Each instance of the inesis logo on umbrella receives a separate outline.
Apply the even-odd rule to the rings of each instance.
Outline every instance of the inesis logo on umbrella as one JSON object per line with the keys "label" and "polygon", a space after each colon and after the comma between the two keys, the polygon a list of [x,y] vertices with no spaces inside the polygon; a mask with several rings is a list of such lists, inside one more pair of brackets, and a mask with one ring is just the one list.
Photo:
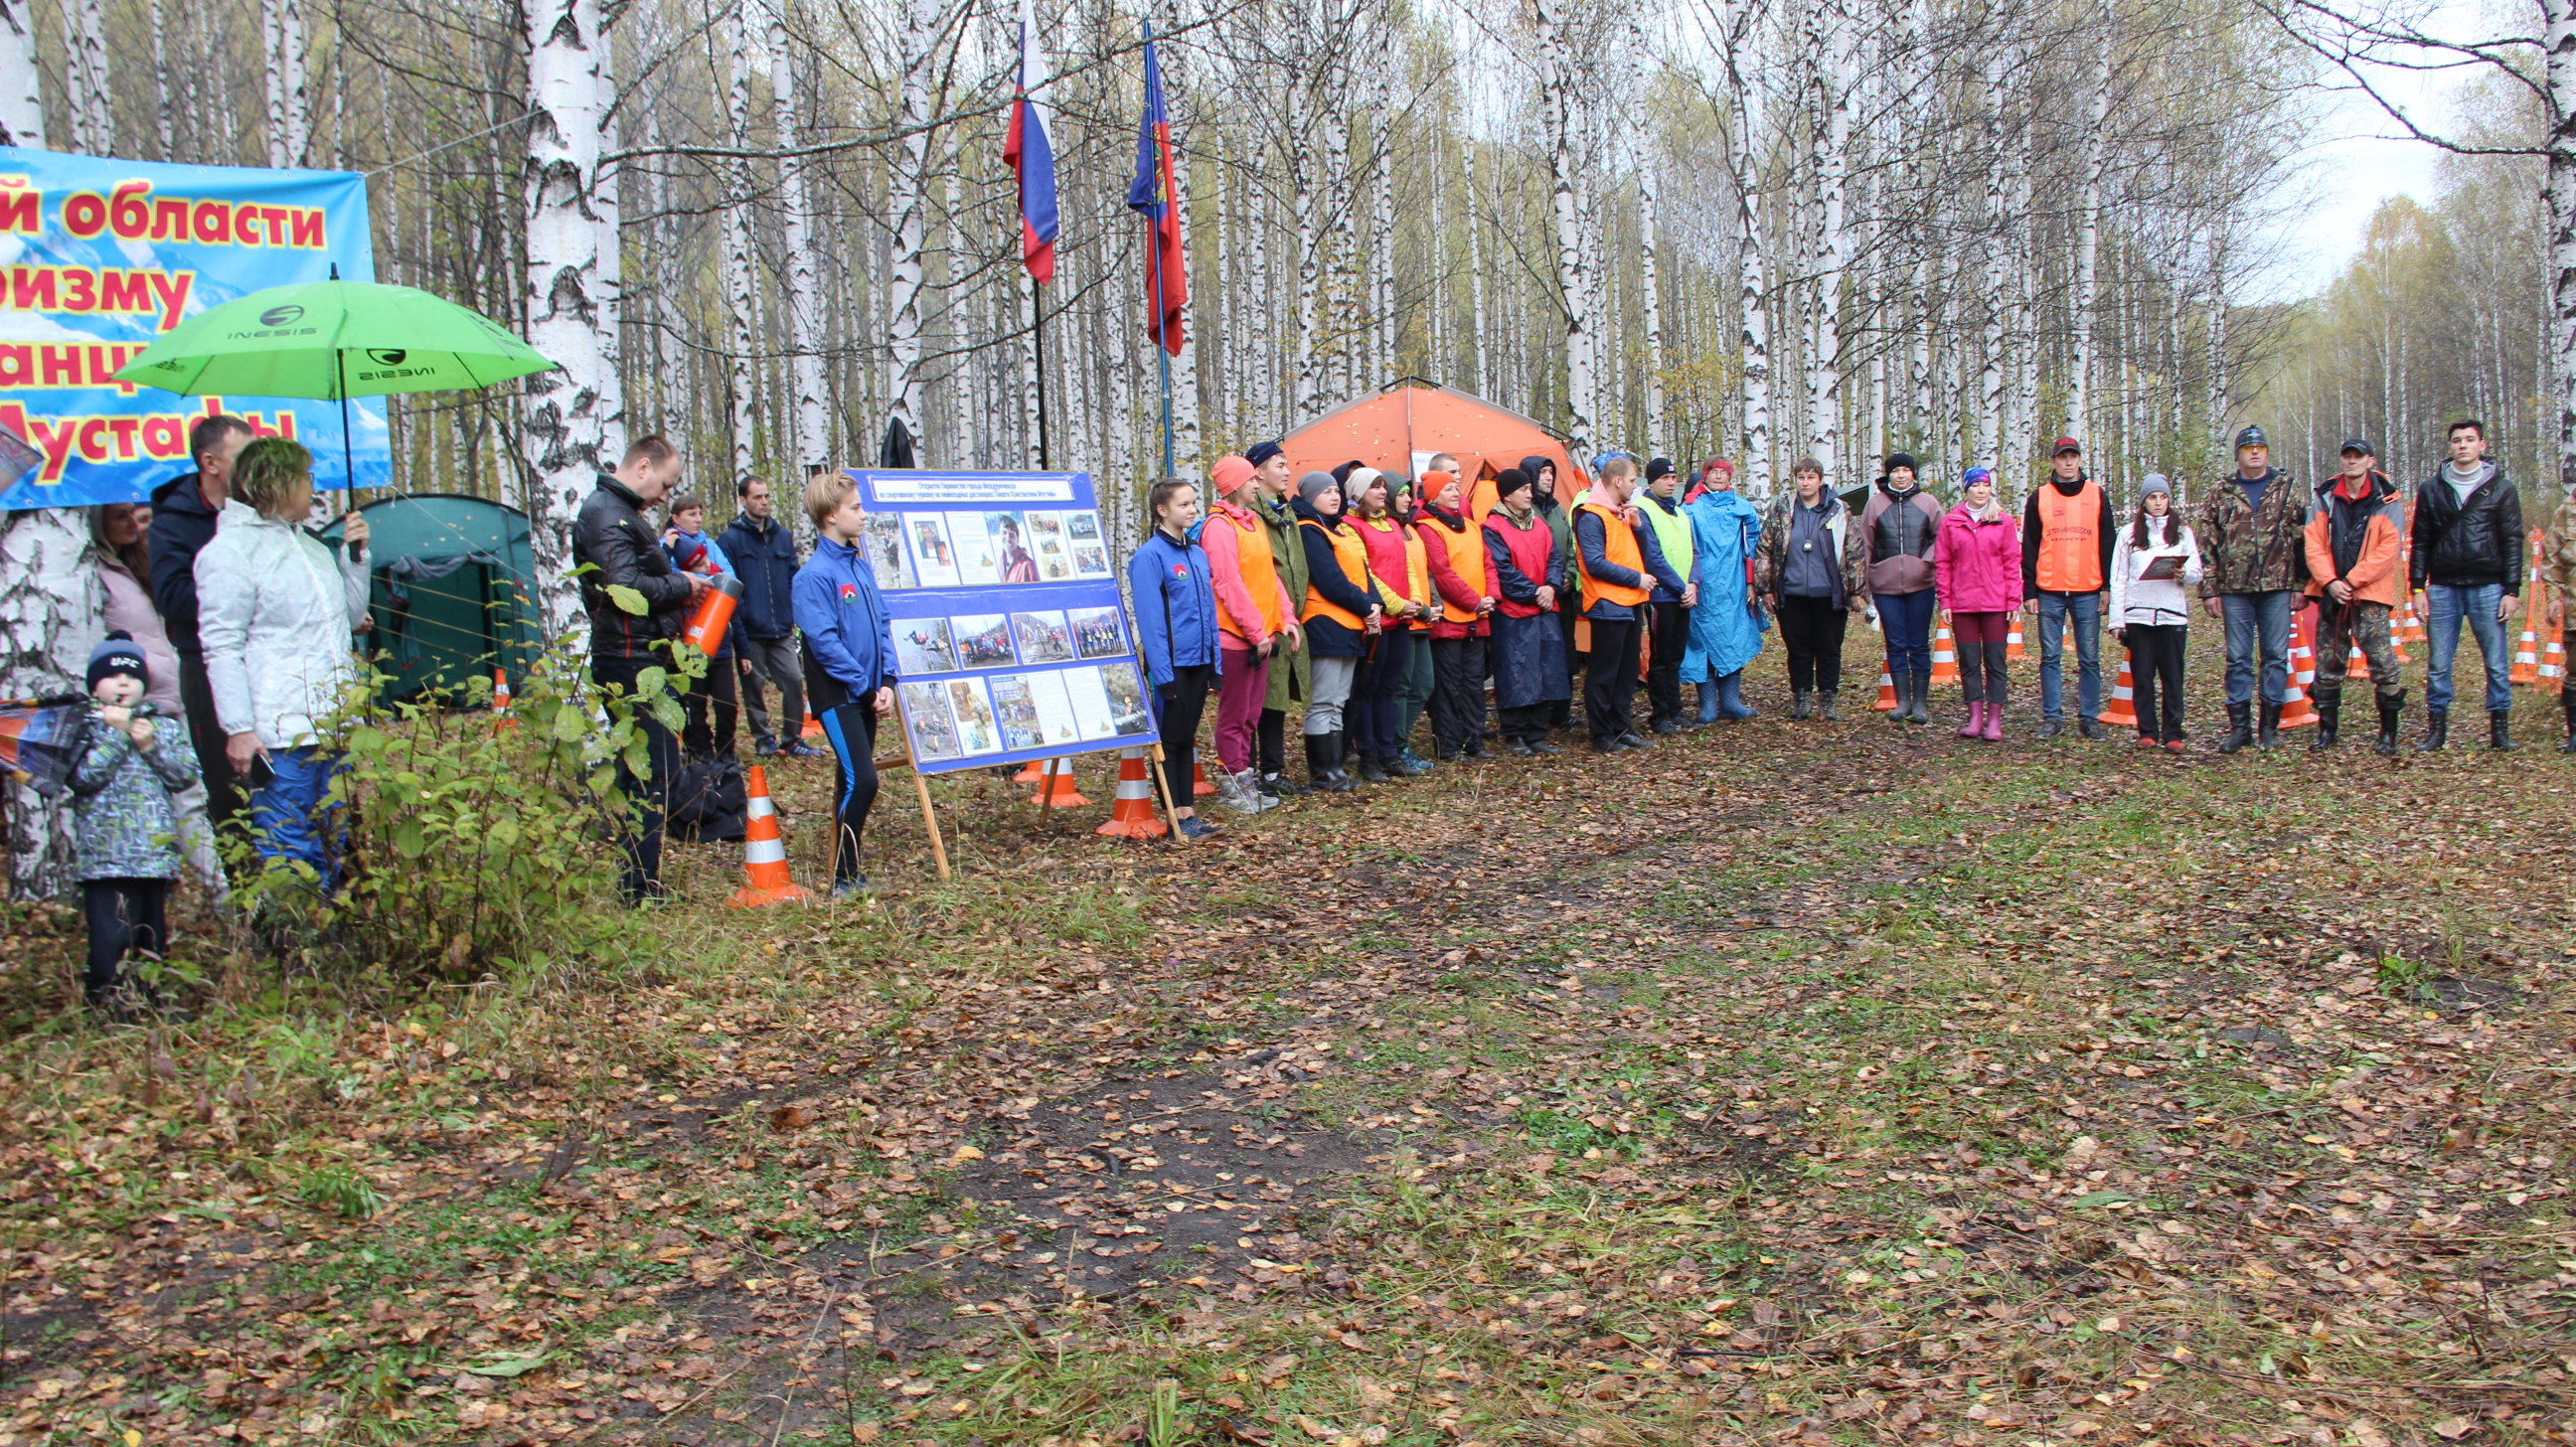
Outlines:
{"label": "inesis logo on umbrella", "polygon": [[427,366],[404,366],[408,356],[407,350],[398,348],[369,348],[364,355],[377,366],[375,370],[361,370],[353,373],[353,381],[376,381],[431,374],[436,368]]}
{"label": "inesis logo on umbrella", "polygon": [[232,339],[257,340],[280,336],[314,335],[319,328],[295,326],[306,316],[306,309],[300,304],[286,303],[267,308],[259,314],[258,321],[262,330],[235,331],[229,334]]}

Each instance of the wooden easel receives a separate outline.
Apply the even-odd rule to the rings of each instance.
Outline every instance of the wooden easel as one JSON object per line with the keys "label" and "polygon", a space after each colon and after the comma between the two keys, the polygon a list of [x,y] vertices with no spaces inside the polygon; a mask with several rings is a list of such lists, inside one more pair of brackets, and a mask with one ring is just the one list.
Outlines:
{"label": "wooden easel", "polygon": [[[880,775],[892,769],[902,768],[911,770],[939,878],[943,883],[951,880],[952,874],[934,807],[926,781],[913,756],[909,728],[902,715],[898,699],[898,708],[893,716],[905,744],[905,752],[899,756],[872,758],[872,765]],[[831,833],[833,843],[827,878],[837,876],[837,854],[841,839],[841,831],[836,818]]]}

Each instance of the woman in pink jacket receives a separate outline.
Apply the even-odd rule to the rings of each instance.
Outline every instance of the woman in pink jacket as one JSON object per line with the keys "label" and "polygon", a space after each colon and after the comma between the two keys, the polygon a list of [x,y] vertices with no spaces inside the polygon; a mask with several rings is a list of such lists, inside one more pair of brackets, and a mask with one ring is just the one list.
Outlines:
{"label": "woman in pink jacket", "polygon": [[1959,735],[2000,742],[2007,689],[2006,666],[2009,621],[2022,605],[2020,530],[1997,500],[1991,471],[1974,467],[1965,476],[1962,502],[1943,517],[1935,548],[1935,583],[1940,603],[1950,612],[1969,716]]}

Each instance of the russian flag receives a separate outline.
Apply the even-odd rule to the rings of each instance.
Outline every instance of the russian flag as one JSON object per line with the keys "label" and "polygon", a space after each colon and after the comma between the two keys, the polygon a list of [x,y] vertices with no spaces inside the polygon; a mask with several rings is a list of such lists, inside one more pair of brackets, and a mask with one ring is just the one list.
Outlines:
{"label": "russian flag", "polygon": [[1040,46],[1033,0],[1021,0],[1021,62],[1003,157],[1016,174],[1023,227],[1024,264],[1037,284],[1051,280],[1059,219],[1054,160],[1051,141],[1037,97],[1047,80],[1045,58]]}
{"label": "russian flag", "polygon": [[1182,239],[1181,209],[1175,186],[1168,113],[1150,21],[1145,25],[1145,98],[1138,139],[1136,169],[1127,204],[1148,220],[1150,228],[1144,282],[1149,309],[1148,336],[1176,356],[1182,349],[1187,297],[1187,262]]}

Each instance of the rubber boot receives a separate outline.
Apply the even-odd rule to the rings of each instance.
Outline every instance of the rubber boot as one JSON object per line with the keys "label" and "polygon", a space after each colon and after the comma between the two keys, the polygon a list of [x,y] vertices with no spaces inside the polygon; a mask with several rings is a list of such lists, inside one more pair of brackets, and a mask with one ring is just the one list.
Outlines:
{"label": "rubber boot", "polygon": [[2226,705],[2231,727],[2217,745],[2217,753],[2231,754],[2239,751],[2253,740],[2251,721],[2253,706],[2250,702],[2230,702]]}
{"label": "rubber boot", "polygon": [[2563,691],[2561,697],[2567,728],[2567,738],[2558,751],[2564,754],[2576,755],[2576,691]]}
{"label": "rubber boot", "polygon": [[1810,690],[1794,690],[1792,708],[1790,716],[1793,720],[1806,720],[1815,717],[1814,691]]}
{"label": "rubber boot", "polygon": [[1932,721],[1928,709],[1928,695],[1931,675],[1927,671],[1913,673],[1911,722],[1918,725],[1927,725]]}
{"label": "rubber boot", "polygon": [[2268,751],[2278,746],[2280,733],[2279,721],[2283,711],[2283,703],[2263,700],[2260,704],[2259,728],[2257,736],[2258,747]]}
{"label": "rubber boot", "polygon": [[2428,709],[2426,735],[2415,747],[2415,752],[2437,752],[2443,750],[2447,741],[2447,709]]}
{"label": "rubber boot", "polygon": [[1356,778],[1360,782],[1374,784],[1386,784],[1392,781],[1387,765],[1389,761],[1376,754],[1363,752],[1358,757]]}
{"label": "rubber boot", "polygon": [[1887,715],[1888,722],[1898,725],[1910,723],[1910,705],[1911,675],[1910,671],[1904,674],[1890,674],[1890,681],[1896,700],[1894,710]]}
{"label": "rubber boot", "polygon": [[1712,682],[1701,682],[1696,685],[1699,702],[1697,725],[1704,726],[1714,724],[1718,719],[1720,707],[1719,686]]}
{"label": "rubber boot", "polygon": [[[2377,696],[2378,733],[2373,746],[2375,753],[2381,756],[2394,756],[2398,751],[2397,741],[2400,721],[2406,699],[2405,693],[2401,691],[2394,696]],[[2576,720],[2576,711],[2571,711],[2571,718]]]}
{"label": "rubber boot", "polygon": [[2519,747],[2510,736],[2510,711],[2492,711],[2490,715],[2490,751],[2512,751]]}
{"label": "rubber boot", "polygon": [[1984,724],[1979,737],[1985,741],[1999,743],[2004,739],[2003,724],[2006,702],[1999,689],[1990,683],[1989,692],[1994,695],[1987,700]]}
{"label": "rubber boot", "polygon": [[1742,694],[1743,673],[1739,670],[1718,679],[1719,703],[1721,716],[1730,721],[1740,722],[1758,717],[1758,711],[1744,701]]}
{"label": "rubber boot", "polygon": [[1304,735],[1310,788],[1315,792],[1326,793],[1350,792],[1355,786],[1340,768],[1340,734]]}
{"label": "rubber boot", "polygon": [[[1821,690],[1818,695],[1818,718],[1823,721],[1838,721],[1837,707],[1838,699],[1838,690]],[[2576,728],[2576,704],[2571,704],[2571,728]]]}
{"label": "rubber boot", "polygon": [[2342,700],[2340,685],[2320,683],[2317,687],[2315,702],[2319,721],[2316,734],[2311,743],[2312,751],[2335,748],[2338,738]]}
{"label": "rubber boot", "polygon": [[1982,700],[1968,702],[1968,715],[1966,721],[1958,731],[1958,736],[1965,738],[1982,738],[1984,723],[1985,706]]}

